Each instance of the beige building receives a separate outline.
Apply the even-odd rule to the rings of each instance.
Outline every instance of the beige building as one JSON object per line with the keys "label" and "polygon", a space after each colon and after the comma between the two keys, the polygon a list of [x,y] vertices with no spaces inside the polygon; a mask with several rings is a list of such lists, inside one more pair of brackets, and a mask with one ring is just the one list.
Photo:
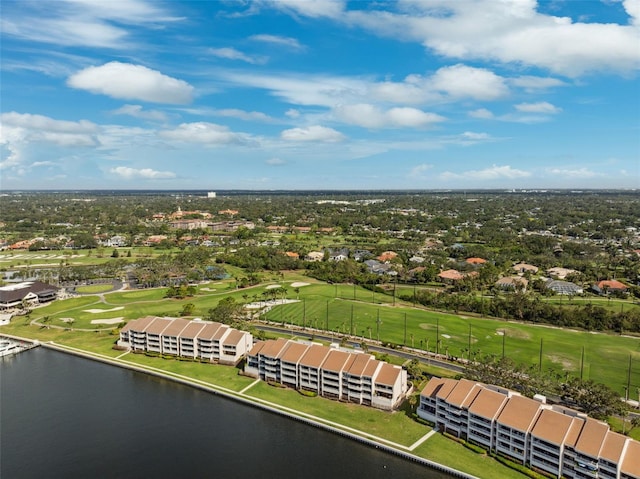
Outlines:
{"label": "beige building", "polygon": [[136,352],[152,352],[192,358],[225,364],[236,364],[240,361],[253,345],[253,339],[250,333],[234,329],[221,323],[198,320],[188,320],[180,318],[164,318],[148,316],[127,323],[121,330],[118,345]]}
{"label": "beige building", "polygon": [[459,380],[432,378],[421,393],[418,414],[421,418],[434,423],[436,427],[481,446],[488,450],[535,469],[540,470],[559,478],[576,479],[640,479],[640,443],[610,430],[607,424],[590,418],[586,415],[565,407],[546,404],[544,397],[538,396],[534,399],[527,398],[514,391],[463,379]]}
{"label": "beige building", "polygon": [[245,369],[245,374],[264,380],[279,383],[296,389],[310,391],[324,397],[352,402],[389,410],[395,408],[408,393],[407,372],[403,368],[377,360],[371,355],[335,347],[329,347],[308,342],[300,342],[281,339],[258,342],[248,354]]}

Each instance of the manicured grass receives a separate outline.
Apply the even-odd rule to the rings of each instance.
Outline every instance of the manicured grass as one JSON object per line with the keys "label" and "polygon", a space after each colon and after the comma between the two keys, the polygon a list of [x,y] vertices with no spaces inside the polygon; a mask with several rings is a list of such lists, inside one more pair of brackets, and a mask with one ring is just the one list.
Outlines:
{"label": "manicured grass", "polygon": [[93,285],[78,286],[75,290],[79,293],[101,293],[110,291],[114,288],[112,284],[97,284]]}
{"label": "manicured grass", "polygon": [[413,451],[414,454],[448,466],[475,476],[485,479],[492,479],[496,478],[505,479],[522,479],[526,477],[520,473],[501,464],[489,456],[478,454],[466,448],[460,444],[439,434],[435,434]]}
{"label": "manicured grass", "polygon": [[[355,336],[350,342],[361,342],[364,337],[434,352],[439,338],[439,353],[468,358],[469,336],[471,332],[471,351],[478,357],[489,355],[502,356],[503,338],[505,355],[518,363],[538,365],[542,341],[542,370],[566,371],[569,375],[580,376],[582,348],[585,352],[582,374],[584,379],[591,379],[606,384],[622,395],[627,382],[629,359],[631,355],[631,392],[640,386],[640,338],[601,333],[567,330],[540,325],[526,324],[489,318],[468,317],[429,311],[398,303],[393,307],[393,297],[355,287],[356,302],[353,300],[354,287],[350,285],[331,285],[308,279],[295,271],[268,283],[284,285],[288,291],[287,298],[299,301],[290,304],[274,306],[265,316],[271,321],[331,331],[336,341],[350,332]],[[222,298],[230,296],[240,303],[264,301],[267,283],[243,289],[229,289],[228,283],[215,282],[215,291],[201,291],[196,296],[180,300],[164,298],[166,288],[150,289],[105,294],[106,304],[100,302],[98,296],[87,296],[56,302],[32,312],[31,318],[51,317],[51,324],[66,326],[60,319],[71,317],[75,320],[73,328],[105,329],[111,326],[91,324],[91,320],[123,317],[126,321],[147,315],[178,316],[185,303],[193,303],[196,309],[194,316],[206,317],[207,311],[216,306]],[[312,284],[300,287],[298,293],[291,286],[292,280]],[[87,313],[87,309],[103,309],[102,313]],[[123,305],[123,310],[107,311]]]}
{"label": "manicured grass", "polygon": [[189,361],[182,361],[177,359],[173,359],[156,357],[150,357],[143,354],[136,354],[130,353],[120,359],[124,361],[144,366],[148,366],[202,381],[238,392],[256,380],[245,376],[239,375],[239,371],[236,367]]}
{"label": "manicured grass", "polygon": [[86,332],[74,331],[42,327],[35,325],[30,325],[21,320],[17,321],[13,321],[8,325],[0,326],[0,333],[4,333],[32,339],[36,339],[42,342],[52,341],[56,343],[66,345],[87,351],[97,353],[111,357],[115,357],[123,353],[112,349],[112,348],[118,337],[106,331]]}
{"label": "manicured grass", "polygon": [[249,389],[246,394],[250,396],[266,400],[270,402],[353,428],[407,446],[411,445],[431,429],[414,421],[401,411],[390,412],[378,410],[370,407],[353,404],[343,403],[320,397],[307,397],[291,389],[271,386],[264,382],[260,382]]}

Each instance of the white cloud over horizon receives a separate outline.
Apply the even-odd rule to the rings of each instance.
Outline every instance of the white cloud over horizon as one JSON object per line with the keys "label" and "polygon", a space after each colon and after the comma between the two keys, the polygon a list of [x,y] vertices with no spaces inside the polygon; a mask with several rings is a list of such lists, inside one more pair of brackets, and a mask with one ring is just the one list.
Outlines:
{"label": "white cloud over horizon", "polygon": [[67,83],[70,87],[88,91],[95,94],[103,94],[117,99],[138,100],[156,103],[175,104],[187,104],[193,100],[194,88],[186,82],[163,74],[156,70],[144,66],[113,61],[100,66],[88,67],[70,76]]}

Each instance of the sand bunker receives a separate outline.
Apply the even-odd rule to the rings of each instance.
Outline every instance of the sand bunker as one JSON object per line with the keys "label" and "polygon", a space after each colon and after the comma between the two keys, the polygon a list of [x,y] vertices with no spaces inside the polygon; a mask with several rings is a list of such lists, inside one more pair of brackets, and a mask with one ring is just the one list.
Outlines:
{"label": "sand bunker", "polygon": [[449,335],[445,334],[441,334],[441,336],[447,339],[449,339],[452,337]]}
{"label": "sand bunker", "polygon": [[266,289],[272,289],[281,288],[282,286],[278,284],[272,284],[274,285],[269,285],[264,288]]}
{"label": "sand bunker", "polygon": [[309,284],[310,283],[302,282],[293,282],[291,285],[291,287],[297,288],[300,287],[308,286]]}
{"label": "sand bunker", "polygon": [[93,314],[96,314],[108,312],[116,311],[124,309],[124,305],[119,307],[115,307],[110,309],[95,309],[84,310],[82,311],[86,312]]}
{"label": "sand bunker", "polygon": [[93,320],[92,319],[91,324],[117,324],[123,321],[124,317],[116,317],[118,318],[104,319]]}

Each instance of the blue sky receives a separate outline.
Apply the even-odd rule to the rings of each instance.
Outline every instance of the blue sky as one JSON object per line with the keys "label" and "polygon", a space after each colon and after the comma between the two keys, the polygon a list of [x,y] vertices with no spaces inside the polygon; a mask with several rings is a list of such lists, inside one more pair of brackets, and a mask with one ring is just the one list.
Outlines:
{"label": "blue sky", "polygon": [[319,0],[194,1],[1,0],[1,78],[0,189],[12,189],[374,189],[577,188],[640,188],[640,0],[537,1],[533,0],[417,0],[356,2]]}

